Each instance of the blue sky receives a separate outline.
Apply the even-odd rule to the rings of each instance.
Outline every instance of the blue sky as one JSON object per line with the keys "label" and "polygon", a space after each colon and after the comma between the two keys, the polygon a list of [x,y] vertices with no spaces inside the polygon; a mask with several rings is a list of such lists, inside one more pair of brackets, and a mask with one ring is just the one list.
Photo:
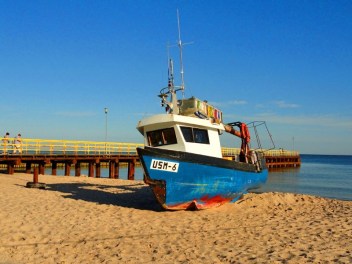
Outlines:
{"label": "blue sky", "polygon": [[[31,1],[1,0],[0,5],[0,134],[8,131],[13,135],[20,132],[24,138],[62,139],[105,141],[105,118],[104,107],[108,108],[108,140],[120,142],[142,142],[142,137],[135,128],[139,119],[149,115],[163,112],[157,95],[160,89],[167,85],[167,43],[174,44],[178,40],[176,10],[180,10],[182,41],[193,43],[184,47],[184,60],[186,95],[208,100],[224,111],[224,122],[265,120],[274,139],[277,148],[294,149],[302,153],[325,154],[352,154],[352,29],[352,1],[148,1]],[[240,142],[227,135],[222,139],[224,146],[237,147]],[[175,61],[176,71],[178,55],[176,47],[169,50]]]}

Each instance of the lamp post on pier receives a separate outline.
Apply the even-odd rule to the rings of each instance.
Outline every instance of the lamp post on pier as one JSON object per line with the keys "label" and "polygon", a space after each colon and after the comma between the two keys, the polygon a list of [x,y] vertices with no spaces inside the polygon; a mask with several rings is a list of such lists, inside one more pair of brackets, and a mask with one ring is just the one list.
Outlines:
{"label": "lamp post on pier", "polygon": [[107,133],[108,128],[107,117],[108,112],[108,108],[104,108],[105,116],[105,155],[107,152],[107,137],[108,131]]}

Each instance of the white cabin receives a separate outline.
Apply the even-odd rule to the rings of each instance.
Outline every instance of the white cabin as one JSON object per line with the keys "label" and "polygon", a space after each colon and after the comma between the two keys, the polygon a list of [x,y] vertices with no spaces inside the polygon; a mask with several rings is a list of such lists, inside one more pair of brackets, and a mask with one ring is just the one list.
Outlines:
{"label": "white cabin", "polygon": [[211,119],[204,119],[197,117],[180,115],[176,114],[165,113],[145,118],[138,122],[137,128],[144,137],[144,142],[145,146],[186,152],[222,158],[222,154],[219,135],[224,131],[224,127],[222,123],[213,123]]}

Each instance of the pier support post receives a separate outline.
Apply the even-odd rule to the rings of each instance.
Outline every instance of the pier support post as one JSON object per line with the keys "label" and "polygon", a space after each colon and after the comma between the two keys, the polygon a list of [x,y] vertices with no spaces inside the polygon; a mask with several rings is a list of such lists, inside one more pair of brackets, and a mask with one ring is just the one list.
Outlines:
{"label": "pier support post", "polygon": [[45,173],[45,163],[44,162],[40,162],[39,165],[39,174],[40,174],[44,175]]}
{"label": "pier support post", "polygon": [[128,162],[128,180],[134,180],[135,168],[135,166],[136,160],[134,159]]}
{"label": "pier support post", "polygon": [[75,165],[75,176],[80,176],[81,174],[81,166],[80,162],[77,162]]}
{"label": "pier support post", "polygon": [[26,166],[26,172],[27,174],[31,173],[31,163],[28,163],[27,161]]}
{"label": "pier support post", "polygon": [[115,166],[114,173],[114,178],[117,179],[119,178],[119,160],[117,160],[114,165]]}
{"label": "pier support post", "polygon": [[97,164],[96,162],[96,178],[100,178],[101,176],[101,165],[99,161]]}
{"label": "pier support post", "polygon": [[109,178],[113,179],[114,177],[115,163],[115,161],[111,160],[109,163]]}
{"label": "pier support post", "polygon": [[66,162],[65,165],[65,176],[70,176],[71,164],[72,163]]}
{"label": "pier support post", "polygon": [[46,188],[46,184],[44,183],[40,183],[38,180],[38,171],[39,171],[38,167],[34,167],[33,172],[33,182],[27,182],[26,187],[29,188],[35,188],[44,189]]}
{"label": "pier support post", "polygon": [[38,167],[34,167],[33,178],[33,183],[38,183]]}
{"label": "pier support post", "polygon": [[14,174],[15,170],[15,165],[20,165],[22,162],[21,158],[17,158],[13,160],[7,162],[7,173],[10,174]]}
{"label": "pier support post", "polygon": [[52,162],[52,175],[57,175],[57,162]]}
{"label": "pier support post", "polygon": [[89,162],[88,169],[88,177],[94,177],[94,163],[93,162]]}
{"label": "pier support post", "polygon": [[11,162],[7,164],[7,173],[11,175],[14,174],[14,163]]}

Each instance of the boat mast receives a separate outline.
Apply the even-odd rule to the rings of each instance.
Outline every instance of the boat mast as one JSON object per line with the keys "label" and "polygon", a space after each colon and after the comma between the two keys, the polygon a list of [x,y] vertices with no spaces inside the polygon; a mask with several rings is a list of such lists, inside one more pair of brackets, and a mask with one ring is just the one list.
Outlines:
{"label": "boat mast", "polygon": [[[182,86],[174,86],[174,81],[173,62],[171,58],[170,60],[169,53],[169,49],[168,52],[168,85],[167,90],[168,88],[168,94],[172,95],[171,96],[170,101],[166,100],[167,95],[163,90],[167,88],[162,89],[159,96],[160,97],[162,98],[162,106],[167,105],[166,110],[168,113],[175,114],[179,114],[180,110],[177,99],[176,92],[180,90],[182,91],[182,95],[184,96],[184,88],[185,90],[184,77],[183,57],[182,50],[183,46],[189,44],[193,44],[191,43],[182,43],[181,39],[180,20],[179,15],[179,11],[177,8],[178,37],[177,45],[179,49],[180,63],[181,85]],[[168,45],[168,48],[173,47]]]}
{"label": "boat mast", "polygon": [[166,103],[168,107],[167,108],[167,112],[177,114],[179,114],[178,100],[177,99],[176,90],[174,84],[174,70],[173,61],[169,56],[169,51],[168,54],[168,89],[171,96],[170,101],[171,102]]}

